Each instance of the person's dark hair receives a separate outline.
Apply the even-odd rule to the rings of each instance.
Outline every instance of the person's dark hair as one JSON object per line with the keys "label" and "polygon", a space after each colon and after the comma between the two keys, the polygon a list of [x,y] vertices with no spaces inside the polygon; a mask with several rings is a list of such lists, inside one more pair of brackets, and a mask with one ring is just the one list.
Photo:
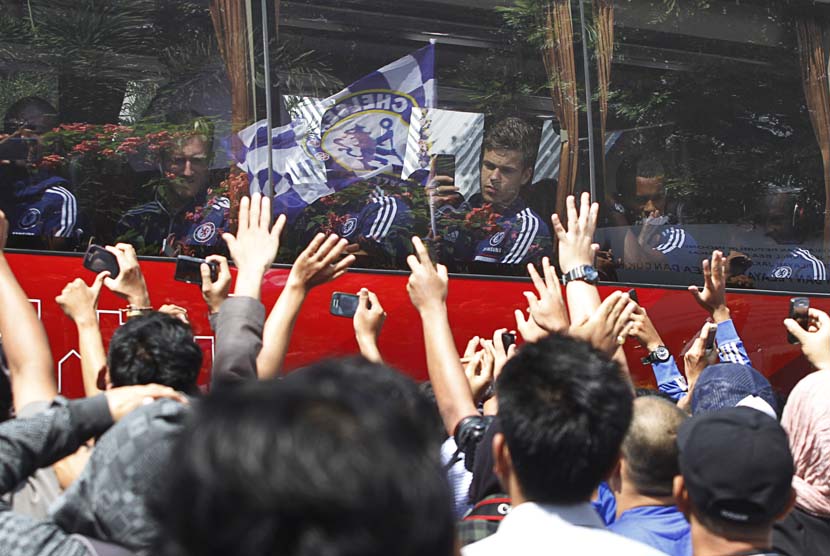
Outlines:
{"label": "person's dark hair", "polygon": [[688,416],[673,403],[654,396],[636,398],[634,405],[634,412],[630,427],[622,444],[622,454],[626,462],[627,476],[632,482],[638,493],[648,496],[671,496],[674,477],[679,474],[677,438],[677,430]]}
{"label": "person's dark hair", "polygon": [[630,383],[616,364],[586,343],[563,336],[554,335],[534,344],[526,344],[506,365],[496,385],[499,407],[498,418],[509,449],[515,474],[525,497],[534,502],[566,504],[587,501],[600,482],[616,464],[621,443],[631,420],[633,395]]}
{"label": "person's dark hair", "polygon": [[430,398],[423,387],[407,376],[384,365],[370,362],[361,356],[348,357],[322,360],[310,366],[298,370],[287,376],[284,380],[310,380],[321,388],[350,390],[362,385],[367,385],[354,394],[368,397],[366,403],[386,407],[386,411],[393,412],[405,411],[410,418],[416,423],[424,438],[438,453],[446,435],[434,397]]}
{"label": "person's dark hair", "polygon": [[192,329],[180,320],[164,313],[154,312],[128,321],[116,330],[112,337],[107,358],[110,380],[113,386],[119,386],[154,383],[165,385],[186,392],[195,392],[197,378],[201,367],[203,354],[193,337]]}
{"label": "person's dark hair", "polygon": [[634,195],[636,190],[635,185],[637,178],[656,178],[665,176],[665,169],[662,163],[657,159],[649,155],[638,158],[628,158],[622,161],[617,170],[616,177],[616,188],[619,194],[625,197],[629,197]]}
{"label": "person's dark hair", "polygon": [[[253,382],[212,392],[200,404],[175,451],[163,498],[152,504],[161,525],[159,554],[175,555],[278,554],[285,556],[337,556],[450,555],[455,545],[450,491],[436,452],[426,443],[405,392],[391,370],[373,364],[374,374],[350,371],[339,380],[330,375],[338,363],[327,362],[296,372],[279,381]],[[350,379],[360,375],[362,383],[350,383]]]}
{"label": "person's dark hair", "polygon": [[484,139],[484,150],[494,150],[499,149],[520,151],[525,168],[532,168],[536,159],[538,133],[523,119],[516,117],[508,117],[498,122],[488,129]]}
{"label": "person's dark hair", "polygon": [[58,125],[59,121],[56,108],[40,97],[29,96],[19,99],[8,108],[4,116],[3,127],[4,133],[10,134],[16,132],[21,126],[39,133],[45,133]]}
{"label": "person's dark hair", "polygon": [[636,176],[644,178],[656,178],[665,176],[665,170],[663,164],[654,157],[646,156],[638,160],[636,166]]}

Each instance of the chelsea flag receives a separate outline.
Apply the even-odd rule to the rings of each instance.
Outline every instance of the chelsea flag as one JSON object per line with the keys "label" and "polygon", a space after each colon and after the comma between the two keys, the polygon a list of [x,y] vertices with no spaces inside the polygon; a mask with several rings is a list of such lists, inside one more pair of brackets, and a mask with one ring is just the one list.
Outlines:
{"label": "chelsea flag", "polygon": [[[320,198],[338,191],[358,181],[382,174],[401,176],[410,132],[410,123],[417,125],[412,113],[417,109],[434,107],[436,102],[434,43],[369,74],[333,96],[319,101],[308,99],[293,108],[291,124],[271,130],[272,146],[273,209],[275,214],[286,214],[291,221],[307,206]],[[236,155],[238,166],[248,174],[252,192],[262,191],[268,177],[268,121],[260,121],[239,132],[242,148]]]}

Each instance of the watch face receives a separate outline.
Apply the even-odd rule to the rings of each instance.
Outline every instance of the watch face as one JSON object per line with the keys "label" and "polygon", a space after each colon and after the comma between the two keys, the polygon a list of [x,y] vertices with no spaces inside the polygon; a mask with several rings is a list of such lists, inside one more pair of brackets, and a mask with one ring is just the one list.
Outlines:
{"label": "watch face", "polygon": [[659,346],[654,352],[655,358],[661,361],[667,361],[670,355],[667,348],[663,346]]}
{"label": "watch face", "polygon": [[599,276],[598,272],[595,268],[591,266],[587,266],[585,269],[585,275],[586,281],[593,282],[598,280]]}

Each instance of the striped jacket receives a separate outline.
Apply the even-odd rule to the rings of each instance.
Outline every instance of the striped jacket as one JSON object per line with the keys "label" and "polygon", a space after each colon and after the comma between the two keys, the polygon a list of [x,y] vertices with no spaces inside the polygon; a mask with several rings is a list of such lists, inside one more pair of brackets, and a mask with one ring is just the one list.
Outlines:
{"label": "striped jacket", "polygon": [[78,213],[76,197],[64,186],[68,183],[61,177],[51,177],[34,184],[19,181],[15,185],[13,200],[11,205],[2,207],[6,211],[10,226],[9,233],[14,236],[26,236],[72,238],[80,231],[77,225]]}
{"label": "striped jacket", "polygon": [[[518,265],[537,260],[544,254],[548,254],[551,238],[549,229],[542,218],[526,204],[522,198],[518,197],[510,206],[500,211],[496,223],[497,229],[482,239],[464,237],[468,232],[461,227],[446,234],[456,246],[454,256],[458,260]],[[476,195],[456,209],[451,209],[455,212],[467,212],[482,205],[481,195]]]}

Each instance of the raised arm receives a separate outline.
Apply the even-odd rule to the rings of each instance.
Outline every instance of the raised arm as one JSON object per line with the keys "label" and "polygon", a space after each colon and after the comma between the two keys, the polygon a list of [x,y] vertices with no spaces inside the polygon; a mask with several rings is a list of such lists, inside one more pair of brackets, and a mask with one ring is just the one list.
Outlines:
{"label": "raised arm", "polygon": [[343,256],[346,252],[348,241],[335,235],[318,234],[294,262],[285,286],[267,319],[264,331],[262,348],[257,359],[257,371],[260,379],[274,378],[281,370],[295,324],[303,303],[310,290],[315,286],[326,283],[343,275],[355,259],[354,255]]}
{"label": "raised arm", "polygon": [[412,271],[407,284],[407,290],[411,300],[421,318],[425,344],[428,372],[441,416],[448,434],[453,435],[459,422],[466,417],[478,414],[453,338],[448,318],[446,300],[448,293],[448,273],[445,266],[433,264],[425,247],[419,238],[415,237],[412,240],[416,253],[407,257],[407,263]]}
{"label": "raised arm", "polygon": [[[152,384],[111,389],[105,394],[73,401],[59,400],[48,410],[31,417],[10,420],[0,424],[0,493],[8,492],[39,468],[47,466],[77,449],[85,441],[106,431],[112,423],[139,406],[147,399],[163,397],[186,401],[171,388]],[[7,556],[28,556],[34,554],[49,554],[55,556],[86,556],[90,553],[82,545],[51,520],[39,520],[10,511],[0,511],[0,535],[3,539],[3,554]]]}
{"label": "raised arm", "polygon": [[808,330],[803,329],[794,319],[788,318],[784,320],[785,328],[799,341],[803,353],[810,363],[818,370],[830,370],[830,317],[827,313],[811,307],[809,313]]}
{"label": "raised arm", "polygon": [[104,278],[104,285],[114,293],[128,301],[128,318],[131,312],[143,312],[152,310],[152,306],[149,293],[134,247],[126,243],[119,243],[114,246],[106,246],[106,249],[116,257],[119,268],[119,274],[114,278],[110,277]]}
{"label": "raised arm", "polygon": [[361,353],[367,360],[377,363],[383,362],[377,341],[386,318],[386,314],[376,294],[364,288],[359,291],[358,307],[353,318],[353,323],[356,339]]}
{"label": "raised arm", "polygon": [[[584,267],[592,267],[594,259],[593,237],[596,229],[599,206],[595,203],[591,204],[589,193],[582,193],[579,211],[577,212],[575,197],[569,196],[566,201],[567,213],[567,230],[557,214],[552,215],[553,228],[558,240],[559,266],[564,277],[570,272]],[[584,279],[576,279],[567,281],[566,290],[570,320],[572,324],[582,322],[592,315],[599,306],[601,301],[596,285]]]}
{"label": "raised arm", "polygon": [[633,337],[648,351],[649,355],[643,359],[643,363],[652,365],[652,369],[658,386],[658,390],[668,395],[676,402],[686,395],[688,391],[688,384],[678,368],[675,360],[665,345],[652,321],[644,308],[639,307],[631,317],[634,323],[629,335]]}
{"label": "raised arm", "polygon": [[727,262],[721,251],[716,250],[712,252],[711,261],[704,260],[702,264],[704,279],[704,286],[701,292],[697,286],[689,286],[688,289],[698,303],[710,316],[717,325],[716,337],[718,346],[718,354],[721,361],[742,364],[751,365],[750,359],[731,319],[731,315],[727,305],[726,294]]}
{"label": "raised arm", "polygon": [[105,271],[97,275],[90,287],[82,279],[78,278],[66,285],[61,293],[55,300],[64,312],[75,324],[77,328],[81,361],[83,386],[86,396],[92,396],[101,392],[99,377],[106,369],[106,354],[96,312],[101,289],[105,279],[110,276],[108,271]]}
{"label": "raised arm", "polygon": [[705,342],[710,329],[714,325],[710,323],[704,324],[698,337],[694,339],[692,344],[684,356],[684,368],[688,385],[688,394],[677,402],[678,407],[687,411],[691,411],[691,401],[695,386],[698,379],[703,370],[708,366],[717,363],[718,359],[715,351],[709,352],[705,349]]}
{"label": "raised arm", "polygon": [[8,222],[4,214],[0,210],[0,333],[9,368],[14,407],[17,412],[31,402],[49,400],[57,396],[57,388],[54,376],[53,362],[46,333],[26,294],[17,281],[6,259],[4,251],[8,234]]}
{"label": "raised arm", "polygon": [[[216,347],[212,375],[212,384],[241,379],[255,379],[257,375],[257,357],[262,345],[262,336],[265,311],[260,301],[262,278],[276,257],[279,248],[280,236],[285,223],[285,216],[280,216],[272,228],[270,224],[270,198],[255,194],[250,198],[246,197],[240,202],[239,224],[236,236],[227,233],[223,235],[238,270],[233,298],[224,301],[214,322]],[[206,287],[203,282],[203,296]]]}

